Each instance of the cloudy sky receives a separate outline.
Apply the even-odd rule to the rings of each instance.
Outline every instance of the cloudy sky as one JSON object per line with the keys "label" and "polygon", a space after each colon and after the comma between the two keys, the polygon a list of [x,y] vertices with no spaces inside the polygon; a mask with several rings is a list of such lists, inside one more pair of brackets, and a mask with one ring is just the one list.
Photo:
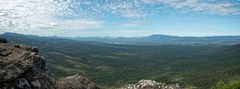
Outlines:
{"label": "cloudy sky", "polygon": [[53,36],[53,35],[69,37],[78,36],[97,36],[128,37],[143,36],[153,34],[162,34],[182,36],[204,36],[227,35],[240,35],[240,0],[0,0],[0,33],[11,32],[25,34],[30,34],[44,36]]}

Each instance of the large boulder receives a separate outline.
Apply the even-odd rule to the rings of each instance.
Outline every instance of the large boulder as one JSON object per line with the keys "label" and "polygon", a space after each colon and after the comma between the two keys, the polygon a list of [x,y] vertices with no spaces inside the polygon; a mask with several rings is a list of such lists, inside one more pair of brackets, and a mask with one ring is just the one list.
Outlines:
{"label": "large boulder", "polygon": [[97,85],[85,77],[81,76],[77,74],[72,76],[71,76],[58,80],[56,85],[57,87],[57,89],[100,89],[96,86]]}

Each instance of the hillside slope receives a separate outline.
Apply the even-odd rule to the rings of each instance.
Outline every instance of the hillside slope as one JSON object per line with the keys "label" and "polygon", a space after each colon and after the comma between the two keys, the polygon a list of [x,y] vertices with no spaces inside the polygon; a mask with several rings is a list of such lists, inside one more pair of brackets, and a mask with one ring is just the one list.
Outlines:
{"label": "hillside slope", "polygon": [[119,45],[99,43],[89,42],[82,42],[71,40],[58,38],[48,37],[41,37],[24,35],[16,34],[5,34],[4,37],[8,38],[11,41],[9,42],[26,44],[36,46],[41,50],[40,54],[44,55],[47,59],[47,65],[49,69],[53,71],[55,75],[59,78],[77,73],[84,75],[93,80],[99,84],[103,87],[119,87],[130,83],[134,83],[142,79],[146,79],[155,80],[159,82],[172,83],[180,82],[203,89],[209,88],[214,85],[220,80],[233,79],[238,79],[240,72],[240,60],[238,46],[205,45],[151,45],[153,46],[145,45],[138,46],[130,45]]}

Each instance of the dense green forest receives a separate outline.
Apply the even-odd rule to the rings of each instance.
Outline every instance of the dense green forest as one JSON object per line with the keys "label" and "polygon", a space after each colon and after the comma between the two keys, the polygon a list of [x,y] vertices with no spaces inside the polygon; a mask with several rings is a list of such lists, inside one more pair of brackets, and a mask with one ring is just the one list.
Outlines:
{"label": "dense green forest", "polygon": [[240,45],[226,45],[204,44],[187,44],[181,45],[177,44],[153,45],[126,45],[108,44],[92,42],[84,42],[66,39],[51,37],[41,37],[8,33],[2,35],[11,42],[36,46],[40,49],[40,54],[46,58],[48,68],[59,78],[77,73],[86,76],[95,82],[103,88],[119,87],[120,86],[131,83],[135,83],[141,79],[148,79],[155,80],[159,82],[172,83],[180,83],[194,88],[203,89],[208,89],[210,88],[219,89],[215,87],[221,87],[225,86],[228,87],[227,83],[220,81],[225,81],[240,80]]}

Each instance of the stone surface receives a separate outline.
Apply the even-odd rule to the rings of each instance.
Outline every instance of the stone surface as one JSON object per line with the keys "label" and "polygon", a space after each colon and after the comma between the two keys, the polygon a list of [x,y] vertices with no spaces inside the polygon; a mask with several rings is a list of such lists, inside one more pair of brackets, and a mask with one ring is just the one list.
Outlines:
{"label": "stone surface", "polygon": [[138,83],[134,84],[130,84],[125,86],[119,89],[185,89],[183,87],[178,84],[174,84],[168,85],[164,83],[159,83],[155,81],[151,80],[140,80]]}
{"label": "stone surface", "polygon": [[58,81],[57,82],[57,88],[60,89],[100,89],[94,84],[96,83],[94,83],[85,77],[81,76],[80,77],[77,73],[76,75],[71,76],[61,79]]}
{"label": "stone surface", "polygon": [[23,45],[8,44],[6,39],[1,38],[0,41],[0,89],[99,89],[95,84],[86,78],[78,75],[76,75],[65,78],[62,79],[57,82],[56,81],[53,77],[51,73],[46,67],[44,58],[42,56],[38,55],[38,48],[34,47]]}
{"label": "stone surface", "polygon": [[9,44],[5,41],[0,43],[0,89],[56,89],[55,86],[55,79],[54,79],[46,68],[45,66],[45,62],[43,57],[37,54],[38,52],[37,48],[32,47],[23,45],[19,45]]}

